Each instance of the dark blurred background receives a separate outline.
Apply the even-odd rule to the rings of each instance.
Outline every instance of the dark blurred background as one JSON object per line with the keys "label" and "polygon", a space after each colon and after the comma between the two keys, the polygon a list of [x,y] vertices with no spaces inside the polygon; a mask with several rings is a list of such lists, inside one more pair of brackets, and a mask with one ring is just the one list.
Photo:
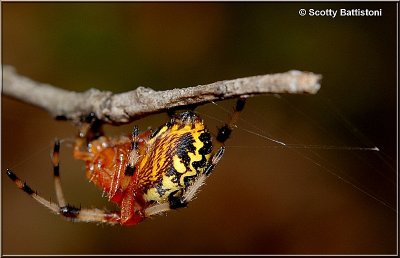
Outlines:
{"label": "dark blurred background", "polygon": [[[69,122],[56,121],[46,112],[2,95],[2,254],[11,254],[268,254],[392,254],[396,252],[396,95],[396,3],[338,3],[6,3],[2,4],[2,42],[3,64],[13,65],[19,73],[36,80],[74,91],[83,91],[92,87],[115,92],[129,91],[140,85],[160,90],[199,85],[222,80],[298,69],[323,74],[322,87],[316,96],[266,96],[249,99],[238,128],[227,145],[226,154],[196,200],[188,208],[149,220],[134,227],[109,226],[69,222],[49,212],[16,188],[4,175],[5,168],[11,168],[45,197],[55,199],[49,155],[54,138],[73,139],[77,129]],[[73,160],[71,147],[67,140],[61,150],[61,175],[67,201],[85,207],[114,208],[85,177],[82,162]],[[382,17],[301,17],[297,12],[301,9],[382,9]],[[230,110],[234,100],[201,106],[198,110],[213,131],[228,116],[222,108]],[[160,113],[135,122],[143,130],[163,124],[167,116]],[[324,148],[329,145],[351,147],[378,147],[380,152]],[[281,147],[265,138],[270,137],[284,142],[309,146],[297,149]],[[108,134],[128,133],[133,125],[116,127],[106,126]]]}

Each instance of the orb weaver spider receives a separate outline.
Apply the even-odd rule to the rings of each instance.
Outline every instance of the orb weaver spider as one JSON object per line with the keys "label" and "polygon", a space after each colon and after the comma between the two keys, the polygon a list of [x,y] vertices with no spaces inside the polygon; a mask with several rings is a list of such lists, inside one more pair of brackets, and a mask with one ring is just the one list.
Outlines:
{"label": "orb weaver spider", "polygon": [[66,204],[61,185],[59,169],[59,159],[60,141],[55,141],[52,159],[55,189],[58,203],[49,202],[17,177],[11,170],[7,168],[7,175],[18,187],[38,202],[55,213],[75,221],[128,225],[135,225],[146,218],[172,210],[185,207],[195,196],[222,157],[225,149],[224,144],[229,137],[245,104],[245,98],[238,98],[230,121],[218,129],[216,140],[220,146],[217,151],[213,151],[212,136],[201,119],[194,111],[184,111],[179,114],[175,113],[170,115],[170,120],[154,131],[150,130],[140,133],[138,127],[134,126],[131,136],[109,137],[105,136],[101,129],[101,125],[94,115],[89,116],[81,123],[79,133],[76,138],[73,153],[75,159],[86,161],[86,177],[107,194],[109,201],[114,202],[120,207],[120,211],[112,211],[78,208]]}

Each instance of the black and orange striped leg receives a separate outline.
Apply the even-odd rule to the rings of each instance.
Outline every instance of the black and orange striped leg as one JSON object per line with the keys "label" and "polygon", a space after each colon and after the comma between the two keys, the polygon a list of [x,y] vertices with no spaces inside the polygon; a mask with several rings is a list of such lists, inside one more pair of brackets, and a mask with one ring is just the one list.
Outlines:
{"label": "black and orange striped leg", "polygon": [[54,146],[52,158],[54,179],[55,188],[58,204],[53,203],[38,195],[36,191],[32,190],[32,188],[25,183],[22,182],[11,170],[7,169],[7,174],[10,179],[16,184],[18,188],[22,190],[38,202],[49,209],[55,213],[75,221],[94,222],[102,222],[106,223],[113,224],[119,223],[120,219],[119,212],[107,212],[102,210],[96,209],[82,209],[67,205],[64,198],[62,189],[61,184],[60,175],[59,156],[60,144],[59,140],[56,140]]}
{"label": "black and orange striped leg", "polygon": [[104,132],[102,126],[102,122],[96,117],[95,113],[91,112],[88,116],[82,117],[79,126],[79,132],[75,139],[74,152],[74,158],[84,160],[90,157],[87,152],[87,144],[92,141],[104,135]]}
{"label": "black and orange striped leg", "polygon": [[127,166],[125,170],[125,175],[128,176],[133,176],[136,170],[136,166],[135,166],[139,158],[139,154],[138,150],[139,144],[139,129],[137,125],[136,124],[133,128],[132,135],[131,152],[129,156],[129,161]]}
{"label": "black and orange striped leg", "polygon": [[218,129],[217,136],[216,138],[217,142],[220,146],[217,151],[213,153],[208,165],[207,166],[204,173],[207,177],[211,174],[216,165],[222,157],[224,153],[225,149],[224,145],[225,143],[229,138],[233,130],[237,127],[236,124],[239,119],[240,114],[244,108],[246,100],[246,98],[242,97],[240,97],[237,101],[232,114],[229,121],[220,128]]}
{"label": "black and orange striped leg", "polygon": [[38,202],[53,212],[62,216],[73,220],[77,222],[90,222],[99,223],[116,224],[120,223],[120,211],[115,211],[109,212],[104,210],[96,209],[82,209],[67,205],[61,207],[57,204],[49,201],[42,197],[35,191],[29,186],[19,178],[9,169],[7,169],[7,175],[17,186],[20,189],[30,196]]}
{"label": "black and orange striped leg", "polygon": [[225,125],[218,129],[218,133],[216,139],[220,144],[224,144],[227,139],[229,139],[230,136],[234,128],[236,128],[236,124],[239,118],[240,114],[244,108],[246,100],[247,99],[242,97],[238,99],[234,108],[234,110],[228,123],[225,124]]}
{"label": "black and orange striped leg", "polygon": [[104,132],[102,127],[103,123],[102,121],[97,118],[95,113],[91,111],[87,116],[82,118],[82,127],[88,126],[82,130],[85,131],[83,136],[87,141],[87,143],[92,141],[104,135]]}
{"label": "black and orange striped leg", "polygon": [[62,189],[60,175],[59,157],[60,145],[60,141],[56,138],[54,145],[52,157],[53,172],[54,180],[55,191],[56,193],[58,204],[61,208],[62,207],[66,206],[66,204],[64,196]]}

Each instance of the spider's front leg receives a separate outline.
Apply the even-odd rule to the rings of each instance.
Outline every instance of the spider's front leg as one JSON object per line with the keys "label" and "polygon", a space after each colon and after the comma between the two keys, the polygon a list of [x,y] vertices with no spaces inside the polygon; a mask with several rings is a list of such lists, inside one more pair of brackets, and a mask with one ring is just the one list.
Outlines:
{"label": "spider's front leg", "polygon": [[88,152],[84,148],[87,144],[96,139],[104,135],[102,127],[102,122],[96,117],[95,113],[91,112],[91,113],[82,119],[79,125],[79,131],[77,136],[75,140],[74,151],[74,158],[77,159],[85,160],[89,158]]}

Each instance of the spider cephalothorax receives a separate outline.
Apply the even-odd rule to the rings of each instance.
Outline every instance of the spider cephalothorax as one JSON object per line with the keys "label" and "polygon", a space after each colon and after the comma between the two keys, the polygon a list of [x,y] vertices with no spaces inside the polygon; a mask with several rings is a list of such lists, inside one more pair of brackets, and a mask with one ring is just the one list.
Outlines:
{"label": "spider cephalothorax", "polygon": [[59,176],[58,156],[60,143],[56,141],[53,154],[53,161],[56,191],[58,204],[49,202],[40,196],[18,178],[11,170],[7,170],[7,174],[19,187],[38,201],[56,213],[78,221],[116,223],[124,225],[135,225],[147,217],[173,209],[185,207],[194,197],[224,153],[223,143],[228,139],[240,112],[244,108],[245,99],[239,98],[230,121],[219,129],[216,139],[220,147],[213,151],[212,136],[201,119],[194,111],[187,111],[171,116],[169,121],[155,130],[139,133],[139,128],[134,126],[131,136],[109,137],[102,135],[98,129],[94,132],[93,120],[88,123],[83,123],[75,142],[74,157],[86,162],[86,175],[90,181],[107,193],[109,200],[115,203],[120,207],[120,211],[108,211],[96,209],[80,209],[67,205],[64,199]]}

